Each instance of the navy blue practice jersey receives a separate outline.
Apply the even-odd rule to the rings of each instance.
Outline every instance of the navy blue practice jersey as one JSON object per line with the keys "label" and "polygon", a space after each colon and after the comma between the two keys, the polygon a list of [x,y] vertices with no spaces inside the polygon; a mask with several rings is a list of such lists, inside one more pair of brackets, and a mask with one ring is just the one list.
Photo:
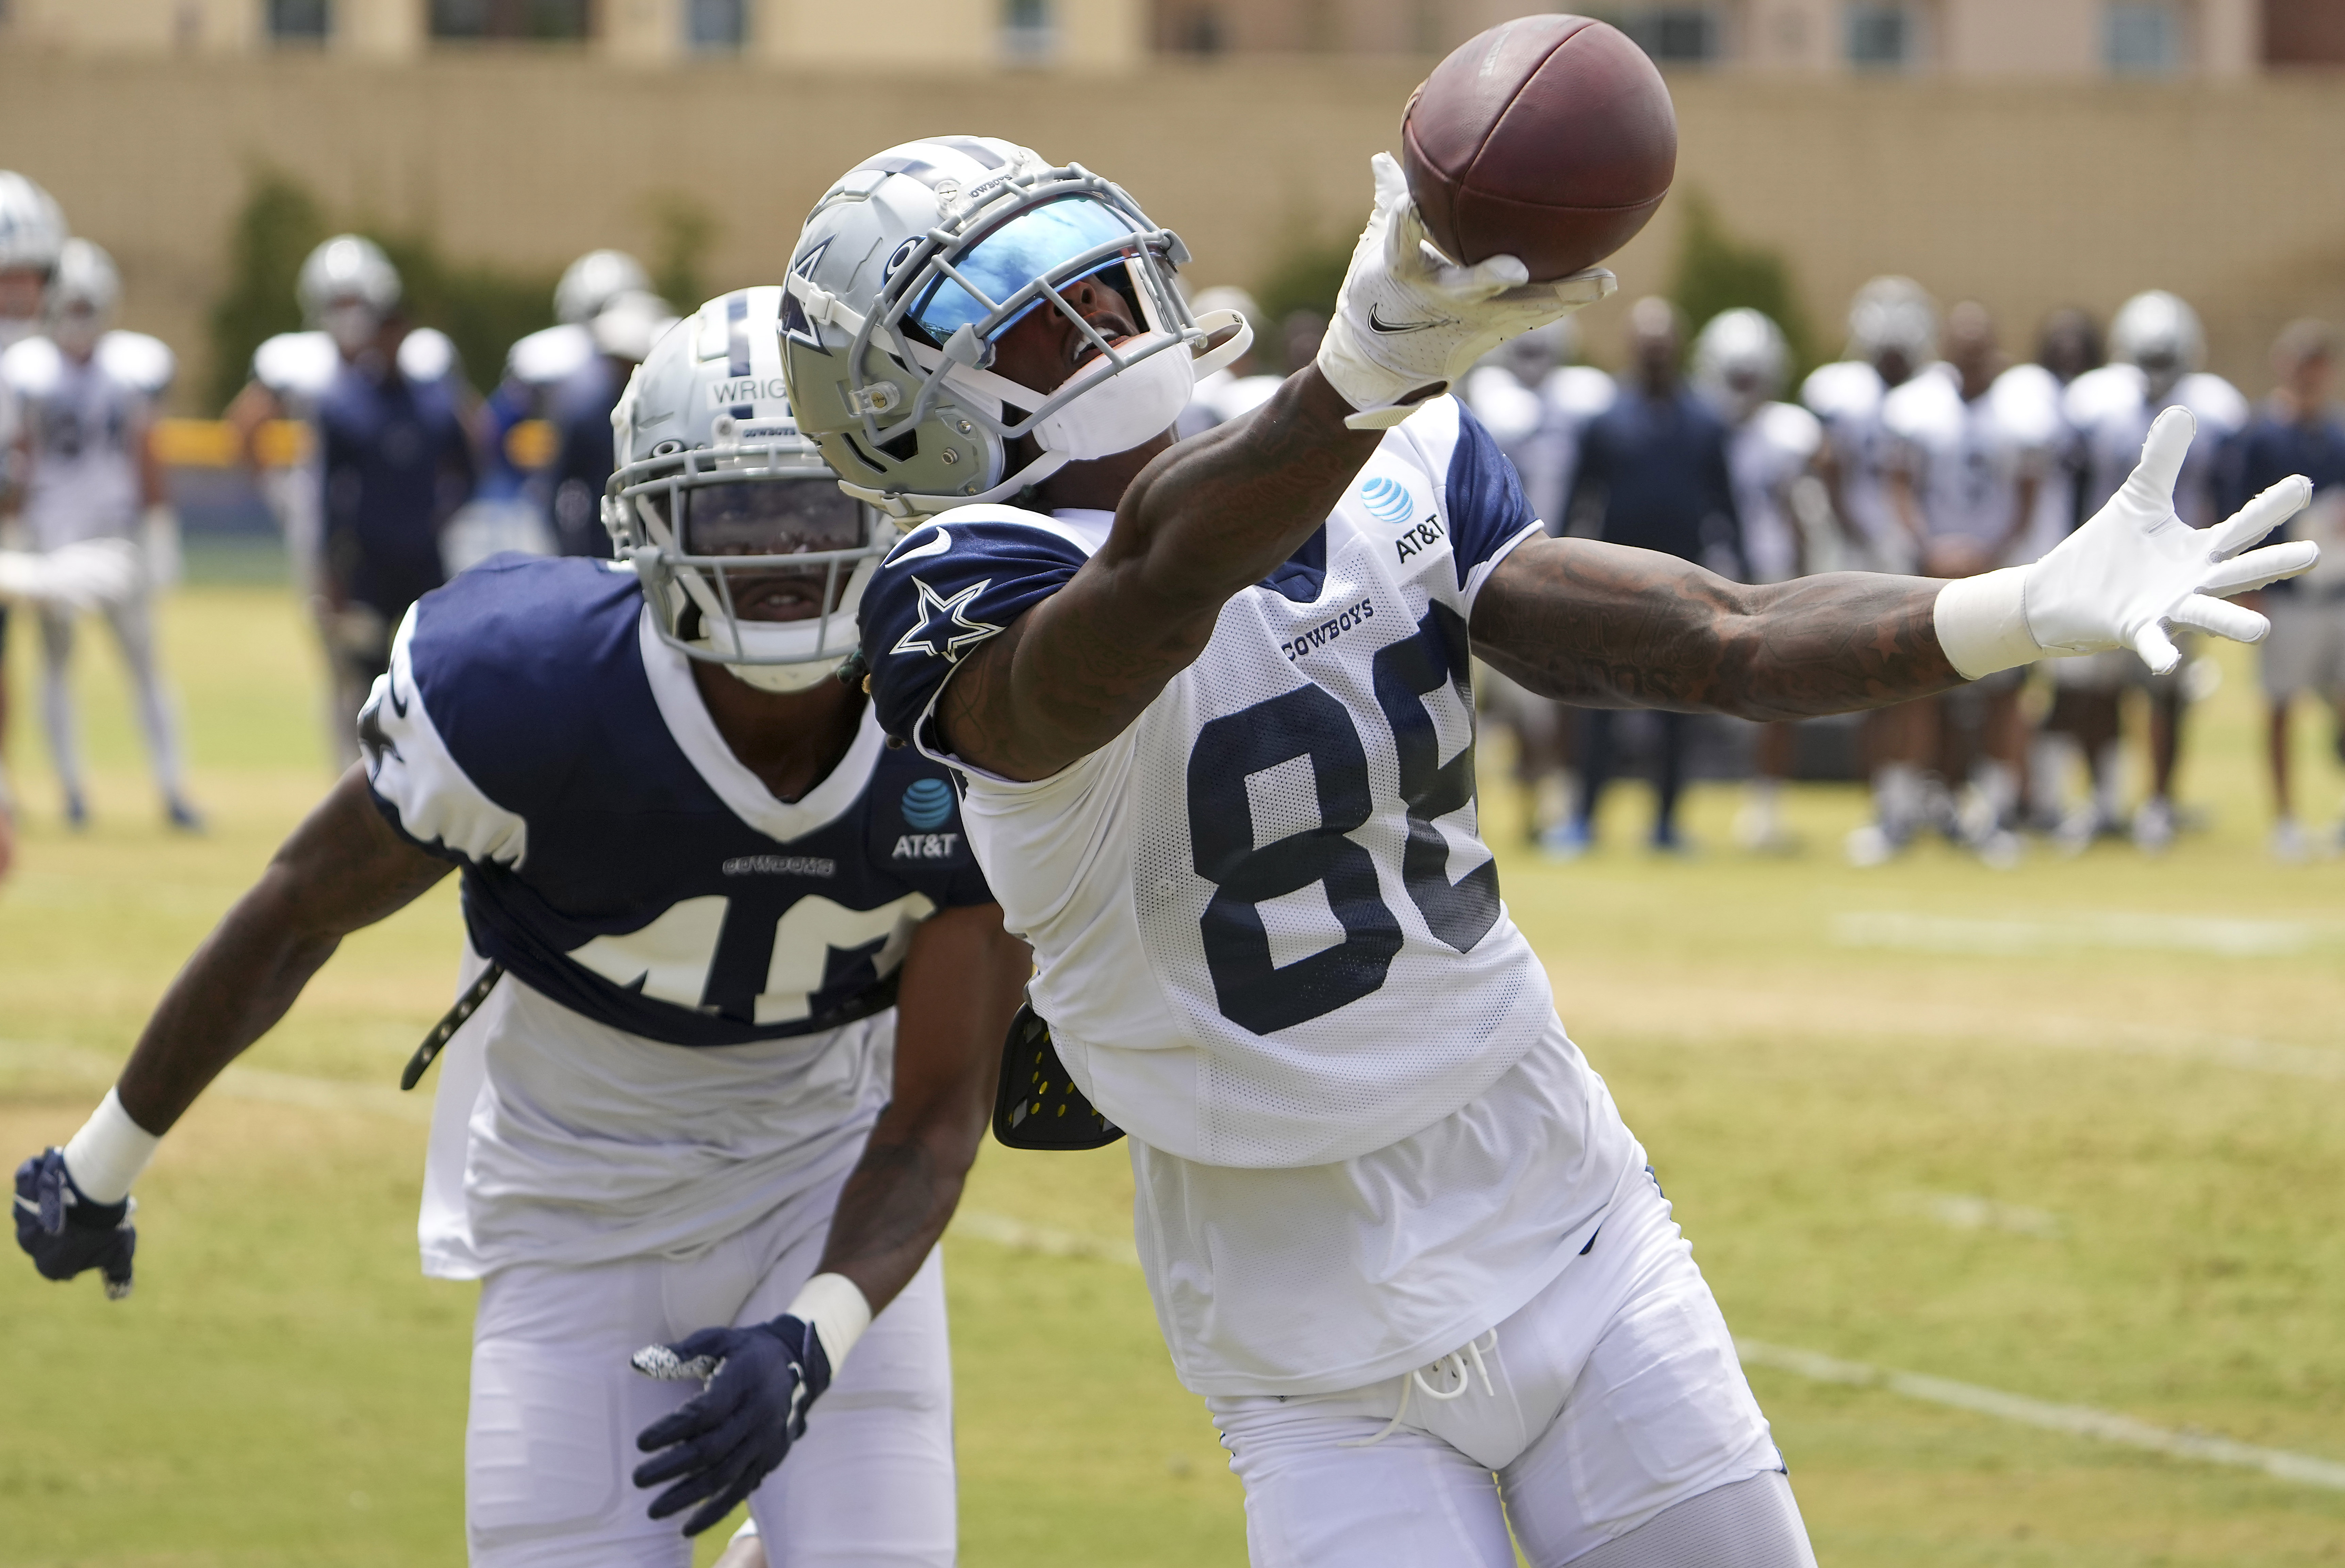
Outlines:
{"label": "navy blue practice jersey", "polygon": [[574,1012],[632,1033],[680,1045],[726,1045],[821,1031],[888,1007],[914,926],[938,909],[993,901],[963,837],[955,792],[945,769],[909,748],[892,748],[868,710],[844,760],[800,801],[781,802],[730,752],[700,698],[685,657],[655,636],[633,571],[605,562],[512,557],[491,561],[416,602],[360,722],[375,801],[401,836],[462,866],[462,909],[475,949]]}

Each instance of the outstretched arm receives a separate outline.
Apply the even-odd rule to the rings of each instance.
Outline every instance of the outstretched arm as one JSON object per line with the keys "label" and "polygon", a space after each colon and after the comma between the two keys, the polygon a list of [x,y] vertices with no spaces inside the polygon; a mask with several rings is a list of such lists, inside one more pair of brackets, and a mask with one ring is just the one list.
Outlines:
{"label": "outstretched arm", "polygon": [[1382,435],[1426,398],[1442,392],[1499,341],[1604,297],[1614,280],[1599,270],[1533,285],[1518,260],[1495,256],[1471,268],[1454,267],[1427,248],[1399,165],[1377,155],[1376,208],[1359,240],[1315,363],[1294,374],[1262,408],[1161,453],[1123,490],[1110,538],[1064,585],[968,657],[942,691],[937,710],[945,743],[960,758],[1014,780],[1043,779],[1112,740],[1204,647],[1225,601],[1274,569],[1321,526]]}
{"label": "outstretched arm", "polygon": [[1503,672],[1541,694],[1588,707],[1648,707],[1680,711],[1716,711],[1755,719],[1792,718],[1883,706],[1949,687],[1963,681],[1941,646],[1933,616],[1939,582],[1858,573],[1830,574],[1769,586],[1741,585],[1672,556],[1586,540],[1541,538],[1518,546],[1494,572],[1477,599],[1471,627],[1476,651]]}
{"label": "outstretched arm", "polygon": [[116,1088],[122,1107],[140,1127],[156,1135],[167,1132],[218,1074],[278,1022],[344,937],[403,908],[449,873],[452,864],[416,847],[391,830],[371,799],[365,768],[355,764],[277,851],[257,883],[230,910],[171,983],[143,1032]]}
{"label": "outstretched arm", "polygon": [[363,769],[354,766],[279,850],[257,884],[235,905],[174,981],[150,1020],[116,1087],[69,1144],[27,1158],[15,1173],[15,1227],[18,1242],[44,1276],[60,1281],[97,1268],[112,1298],[130,1290],[135,1239],[127,1194],[163,1135],[227,1064],[277,1022],[345,934],[393,913],[446,875],[451,867],[398,837],[374,809]]}
{"label": "outstretched arm", "polygon": [[2170,409],[2153,425],[2141,463],[2109,504],[2035,564],[1946,582],[1862,574],[1830,574],[1772,587],[1743,587],[1670,557],[1586,541],[1532,539],[1499,564],[1477,599],[1471,628],[1479,651],[1504,672],[1541,693],[1589,706],[1643,706],[1773,720],[1887,705],[2055,654],[2130,647],[2161,673],[2178,659],[2165,628],[2186,625],[2249,642],[2261,638],[2269,623],[2225,597],[2309,569],[2319,553],[2308,544],[2252,546],[2304,504],[2311,486],[2299,476],[2265,491],[2217,529],[2188,529],[2173,513],[2172,487],[2195,428],[2188,413]]}
{"label": "outstretched arm", "polygon": [[1114,738],[1203,650],[1225,600],[1284,561],[1324,521],[1379,442],[1381,432],[1349,430],[1343,422],[1354,411],[1314,365],[1294,374],[1260,409],[1165,451],[1126,489],[1107,543],[1061,588],[968,657],[944,689],[938,711],[944,740],[953,752],[988,771],[1020,780],[1045,778]]}

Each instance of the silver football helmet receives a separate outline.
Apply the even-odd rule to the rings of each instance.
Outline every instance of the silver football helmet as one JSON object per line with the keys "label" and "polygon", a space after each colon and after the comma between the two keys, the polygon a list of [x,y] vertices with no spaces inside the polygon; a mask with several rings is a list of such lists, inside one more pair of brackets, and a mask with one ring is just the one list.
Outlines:
{"label": "silver football helmet", "polygon": [[1731,419],[1739,423],[1765,402],[1780,396],[1790,371],[1788,342],[1775,322],[1756,309],[1736,308],[1715,315],[1697,335],[1692,352],[1692,381]]}
{"label": "silver football helmet", "polygon": [[2171,292],[2155,290],[2137,294],[2121,306],[2111,322],[2109,336],[2110,355],[2114,361],[2137,366],[2146,373],[2154,392],[2162,398],[2182,377],[2201,369],[2206,350],[2201,321],[2191,306]]}
{"label": "silver football helmet", "polygon": [[308,324],[325,331],[345,354],[357,354],[397,307],[403,290],[398,271],[378,245],[362,236],[343,233],[321,243],[305,259],[297,279],[297,296]]}
{"label": "silver football helmet", "polygon": [[1910,372],[1936,359],[1939,316],[1935,301],[1921,285],[1905,277],[1891,275],[1874,278],[1860,289],[1851,303],[1847,359],[1876,362],[1891,351],[1903,355]]}
{"label": "silver football helmet", "polygon": [[[1187,403],[1196,378],[1234,361],[1251,342],[1252,330],[1235,310],[1195,315],[1173,280],[1188,255],[1178,237],[1155,224],[1121,188],[1077,165],[1051,166],[1030,149],[998,138],[950,135],[908,143],[866,159],[830,188],[805,224],[791,264],[782,320],[784,359],[800,425],[820,443],[847,492],[899,518],[974,502],[1005,499],[1068,463],[1128,450],[1171,427]],[[1091,344],[1092,355],[1056,389],[1028,388],[992,371],[996,339],[1035,310],[1056,310],[1071,318]],[[1132,302],[1138,335],[1112,343],[1082,321],[1061,290],[1096,275]],[[1040,454],[1010,473],[1014,443],[1031,435]]]}
{"label": "silver football helmet", "polygon": [[612,416],[618,463],[603,500],[603,517],[619,557],[634,565],[661,639],[691,657],[722,664],[751,686],[772,691],[805,690],[836,670],[858,645],[855,614],[866,584],[898,533],[875,508],[843,494],[836,474],[792,417],[781,365],[781,288],[766,286],[726,293],[668,329],[635,369]]}
{"label": "silver football helmet", "polygon": [[70,354],[86,355],[92,351],[103,332],[110,325],[119,301],[120,286],[117,270],[106,251],[90,241],[79,238],[68,239],[62,248],[45,300],[51,337]]}
{"label": "silver football helmet", "polygon": [[608,249],[594,250],[578,258],[566,268],[555,288],[554,307],[558,322],[580,326],[592,321],[615,296],[633,291],[652,292],[651,280],[640,262],[624,252]]}
{"label": "silver football helmet", "polygon": [[30,270],[46,276],[55,269],[69,232],[60,208],[43,188],[21,173],[0,168],[0,270]]}

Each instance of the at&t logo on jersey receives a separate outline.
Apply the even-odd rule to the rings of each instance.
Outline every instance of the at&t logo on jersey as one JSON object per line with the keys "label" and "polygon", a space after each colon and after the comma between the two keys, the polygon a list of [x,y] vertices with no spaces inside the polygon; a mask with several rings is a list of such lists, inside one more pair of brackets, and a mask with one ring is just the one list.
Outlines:
{"label": "at&t logo on jersey", "polygon": [[1364,483],[1361,493],[1363,505],[1373,518],[1388,524],[1400,524],[1415,514],[1415,502],[1406,486],[1388,477],[1373,475]]}
{"label": "at&t logo on jersey", "polygon": [[1446,536],[1436,518],[1429,517],[1407,530],[1396,541],[1397,559],[1404,562],[1431,547]]}
{"label": "at&t logo on jersey", "polygon": [[916,780],[904,790],[899,808],[907,826],[918,830],[898,837],[890,858],[897,860],[949,860],[957,853],[960,834],[935,831],[951,819],[955,802],[952,789],[944,779],[931,777]]}
{"label": "at&t logo on jersey", "polygon": [[890,859],[900,860],[949,860],[956,854],[960,836],[957,833],[919,832],[898,836]]}
{"label": "at&t logo on jersey", "polygon": [[901,811],[907,824],[917,830],[930,831],[942,827],[953,811],[953,797],[950,786],[941,779],[930,777],[919,779],[907,788],[901,799]]}

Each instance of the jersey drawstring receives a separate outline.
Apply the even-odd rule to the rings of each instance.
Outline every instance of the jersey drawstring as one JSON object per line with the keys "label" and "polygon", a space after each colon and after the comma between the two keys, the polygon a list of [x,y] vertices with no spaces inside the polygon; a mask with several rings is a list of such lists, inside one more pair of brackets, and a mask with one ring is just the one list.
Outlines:
{"label": "jersey drawstring", "polygon": [[[1398,1410],[1383,1429],[1370,1438],[1341,1442],[1334,1446],[1359,1449],[1378,1444],[1398,1429],[1406,1416],[1413,1390],[1419,1390],[1428,1398],[1443,1403],[1461,1398],[1470,1390],[1474,1375],[1479,1375],[1486,1390],[1495,1398],[1495,1389],[1484,1359],[1485,1349],[1495,1353],[1498,1336],[1496,1329],[1404,1377]],[[1445,1387],[1426,1380],[1426,1372],[1436,1373]]]}

